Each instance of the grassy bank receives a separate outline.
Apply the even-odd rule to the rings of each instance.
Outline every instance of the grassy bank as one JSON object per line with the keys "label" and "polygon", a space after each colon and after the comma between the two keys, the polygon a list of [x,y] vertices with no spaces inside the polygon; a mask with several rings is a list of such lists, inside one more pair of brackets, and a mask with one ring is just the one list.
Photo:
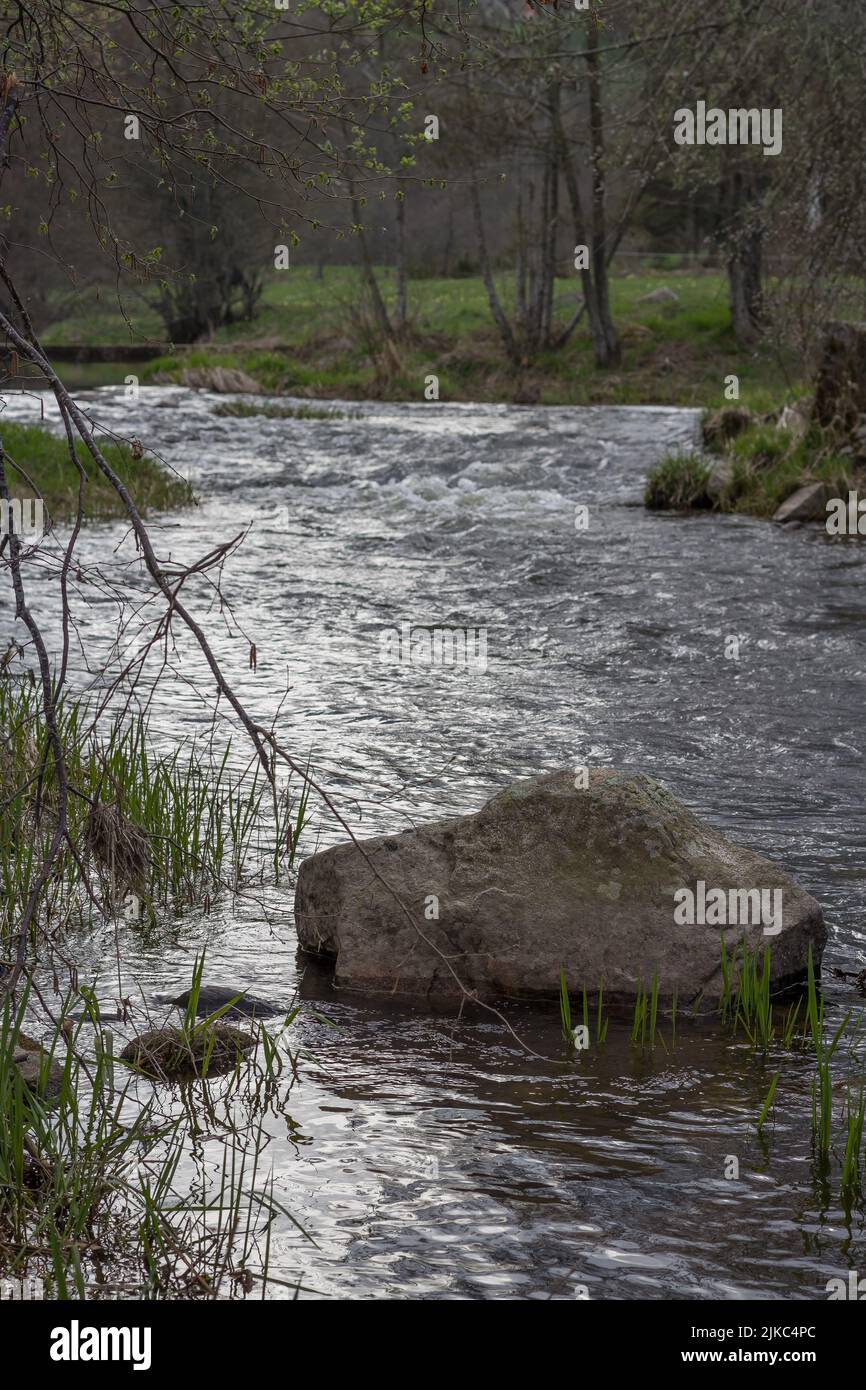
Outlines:
{"label": "grassy bank", "polygon": [[651,509],[712,510],[770,518],[795,491],[812,483],[825,483],[828,495],[843,497],[858,485],[858,471],[850,455],[841,454],[839,441],[813,424],[802,435],[781,426],[772,418],[752,419],[729,438],[711,417],[704,417],[705,452],[687,451],[665,455],[648,475],[645,490],[645,504]]}
{"label": "grassy bank", "polygon": [[[307,266],[270,274],[255,322],[220,328],[212,341],[133,368],[143,381],[178,379],[183,367],[220,365],[240,368],[254,377],[265,391],[321,398],[423,400],[425,376],[438,375],[441,399],[460,401],[537,401],[542,404],[649,403],[714,407],[722,404],[725,377],[733,372],[739,376],[741,399],[756,409],[766,409],[789,388],[792,365],[780,363],[769,350],[744,352],[736,345],[731,329],[725,275],[679,264],[637,272],[624,257],[611,281],[613,312],[624,350],[621,368],[606,372],[595,368],[586,323],[581,323],[564,349],[542,353],[518,373],[509,367],[492,321],[480,277],[411,279],[409,283],[409,328],[392,361],[372,360],[357,313],[362,291],[356,267],[326,267],[322,280]],[[77,313],[44,326],[42,336],[46,343],[120,344],[131,339],[123,317],[101,301],[83,295]],[[572,318],[578,302],[577,281],[572,277],[556,281],[554,318],[561,328]],[[163,342],[166,333],[155,313],[129,303],[137,341]],[[513,310],[513,275],[501,274],[496,283],[504,304]],[[394,272],[381,270],[381,283],[388,304],[394,303]],[[126,368],[116,362],[103,368],[103,381],[122,381]],[[645,297],[664,287],[676,293],[675,303],[652,303]]]}
{"label": "grassy bank", "polygon": [[[78,502],[78,475],[70,460],[66,441],[37,425],[25,426],[4,420],[0,434],[6,455],[6,468],[10,494],[21,499],[41,495],[51,519],[56,523],[68,522],[75,516]],[[148,455],[136,459],[129,447],[103,442],[99,444],[109,464],[127,488],[143,514],[192,505],[194,498],[190,485]],[[83,447],[79,445],[78,454],[87,474],[84,510],[88,520],[108,519],[125,514],[123,505],[113,488],[96,467]]]}

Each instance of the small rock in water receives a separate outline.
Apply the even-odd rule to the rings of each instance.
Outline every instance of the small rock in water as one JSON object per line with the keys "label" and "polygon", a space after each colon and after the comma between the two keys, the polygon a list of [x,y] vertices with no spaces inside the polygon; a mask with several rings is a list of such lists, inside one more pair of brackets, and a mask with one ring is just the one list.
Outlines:
{"label": "small rock in water", "polygon": [[[252,1017],[272,1016],[282,1011],[278,1006],[249,994],[245,991],[236,987],[202,986],[199,991],[196,1012],[197,1016],[206,1016],[213,1013],[235,1000],[227,1013]],[[187,1009],[192,991],[188,990],[169,1002],[181,1009]]]}
{"label": "small rock in water", "polygon": [[57,1096],[62,1088],[64,1073],[63,1065],[54,1056],[48,1061],[47,1068],[43,1077],[43,1057],[48,1051],[42,1044],[20,1032],[12,1059],[22,1079],[30,1090],[41,1095],[45,1099],[51,1099]]}
{"label": "small rock in water", "polygon": [[121,1059],[152,1078],[170,1080],[207,1074],[217,1075],[235,1067],[255,1044],[255,1036],[222,1022],[207,1024],[189,1030],[172,1027],[148,1031],[131,1040],[120,1054]]}

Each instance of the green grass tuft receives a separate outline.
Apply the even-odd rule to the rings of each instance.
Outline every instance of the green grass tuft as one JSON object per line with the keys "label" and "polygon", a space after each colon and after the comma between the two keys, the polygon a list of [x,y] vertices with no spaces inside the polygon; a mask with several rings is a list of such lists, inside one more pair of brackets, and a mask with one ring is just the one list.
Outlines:
{"label": "green grass tuft", "polygon": [[711,469],[708,464],[697,454],[686,452],[668,454],[652,469],[647,478],[644,497],[645,505],[652,509],[684,510],[710,507],[711,503],[707,489]]}
{"label": "green grass tuft", "polygon": [[[24,499],[42,495],[48,515],[54,523],[69,523],[77,513],[79,476],[71,460],[66,439],[53,435],[39,425],[22,425],[5,420],[0,426],[0,435],[6,455],[6,471],[10,495]],[[136,459],[128,446],[101,441],[100,447],[108,463],[126,487],[143,515],[193,505],[195,500],[190,484],[147,455]],[[126,515],[124,505],[112,486],[99,470],[83,446],[78,445],[77,453],[87,475],[84,498],[84,516],[89,521],[110,519]],[[32,479],[32,487],[14,466],[18,465]]]}

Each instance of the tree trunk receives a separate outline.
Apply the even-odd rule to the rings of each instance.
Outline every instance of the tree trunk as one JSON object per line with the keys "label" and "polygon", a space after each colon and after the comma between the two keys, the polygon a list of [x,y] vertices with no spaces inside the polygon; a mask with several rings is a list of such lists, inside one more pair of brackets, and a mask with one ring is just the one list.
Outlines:
{"label": "tree trunk", "polygon": [[848,440],[856,437],[856,431],[861,430],[866,419],[866,324],[853,322],[834,322],[826,325],[821,360],[817,379],[813,418],[821,426]]}
{"label": "tree trunk", "polygon": [[548,145],[548,165],[546,223],[544,228],[545,248],[543,271],[544,286],[542,307],[541,340],[543,346],[548,349],[551,345],[556,269],[557,234],[559,215],[559,152],[556,128],[556,115],[559,105],[559,87],[555,83],[550,90],[550,133]]}
{"label": "tree trunk", "polygon": [[538,211],[537,230],[531,237],[531,273],[526,351],[529,355],[538,349],[542,339],[544,307],[546,292],[547,232],[547,220],[549,196],[549,169],[545,163],[542,176]]}
{"label": "tree trunk", "polygon": [[[572,213],[572,223],[575,246],[588,246],[586,225],[577,173],[568,152],[561,117],[557,114],[557,134],[560,150],[560,159]],[[605,365],[607,357],[607,339],[599,316],[592,270],[591,266],[580,269],[581,283],[585,308],[588,314],[590,331],[595,359],[598,365]],[[570,326],[570,331],[579,320],[582,311],[579,309]]]}
{"label": "tree trunk", "polygon": [[407,321],[407,286],[406,263],[405,218],[406,207],[404,190],[400,190],[403,196],[398,197],[396,205],[396,222],[397,238],[396,261],[396,294],[394,315],[396,331],[399,335],[405,332]]}
{"label": "tree trunk", "polygon": [[596,354],[597,365],[602,366],[619,364],[621,353],[610,311],[607,249],[606,210],[606,183],[604,161],[604,123],[600,64],[598,52],[599,27],[595,19],[590,19],[586,57],[589,73],[590,136],[592,169],[592,206],[593,222],[592,261],[599,331],[603,338],[603,355]]}
{"label": "tree trunk", "polygon": [[523,205],[523,191],[520,167],[518,166],[518,186],[516,219],[517,223],[516,289],[517,320],[521,335],[525,338],[528,316],[527,291],[527,259],[526,228]]}
{"label": "tree trunk", "polygon": [[362,218],[362,212],[360,204],[353,187],[350,187],[354,223],[359,227],[358,235],[361,253],[362,273],[370,295],[371,303],[376,324],[385,342],[390,343],[393,337],[393,331],[375,274],[375,270],[370,253]]}
{"label": "tree trunk", "polygon": [[746,346],[754,344],[761,335],[763,327],[762,260],[763,244],[763,231],[754,179],[735,166],[728,169],[725,176],[725,196],[727,264],[732,324],[737,343]]}
{"label": "tree trunk", "polygon": [[447,232],[443,249],[441,275],[445,278],[450,278],[452,271],[454,240],[454,229],[453,202],[450,187],[448,193],[448,209]]}
{"label": "tree trunk", "polygon": [[[535,184],[531,177],[527,184],[527,214],[526,219],[528,231],[527,242],[527,286],[525,324],[523,336],[524,351],[528,354],[534,350],[537,340],[539,317],[539,287],[541,278],[540,261],[540,239],[535,230],[536,207]],[[542,190],[542,207],[544,198]]]}
{"label": "tree trunk", "polygon": [[520,366],[520,356],[511,327],[500,303],[492,273],[484,228],[483,217],[477,180],[473,171],[471,183],[471,198],[476,231],[480,266],[490,309],[510,361],[516,366]]}
{"label": "tree trunk", "polygon": [[762,333],[761,232],[743,233],[736,251],[728,260],[728,273],[732,321],[734,333],[738,343],[745,346],[754,344]]}

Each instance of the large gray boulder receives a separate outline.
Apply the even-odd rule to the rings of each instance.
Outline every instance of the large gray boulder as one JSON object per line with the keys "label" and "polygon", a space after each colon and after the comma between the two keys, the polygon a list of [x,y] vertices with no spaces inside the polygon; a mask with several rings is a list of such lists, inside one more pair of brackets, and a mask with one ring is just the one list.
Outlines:
{"label": "large gray boulder", "polygon": [[[580,790],[573,772],[558,772],[516,783],[494,797],[477,813],[318,853],[302,863],[297,886],[296,921],[301,948],[335,960],[335,983],[340,988],[440,999],[460,996],[449,965],[480,999],[555,997],[562,967],[571,991],[595,991],[603,980],[606,998],[628,1000],[658,972],[662,996],[686,1002],[700,995],[716,999],[722,991],[720,938],[724,934],[729,954],[743,938],[754,951],[770,945],[773,981],[778,985],[793,983],[805,973],[810,943],[817,968],[827,936],[819,904],[775,865],[704,824],[649,776],[620,771],[596,770]],[[746,899],[746,890],[765,890],[768,912],[760,916],[759,895]],[[688,888],[695,897],[694,925],[683,921],[689,909]]]}

